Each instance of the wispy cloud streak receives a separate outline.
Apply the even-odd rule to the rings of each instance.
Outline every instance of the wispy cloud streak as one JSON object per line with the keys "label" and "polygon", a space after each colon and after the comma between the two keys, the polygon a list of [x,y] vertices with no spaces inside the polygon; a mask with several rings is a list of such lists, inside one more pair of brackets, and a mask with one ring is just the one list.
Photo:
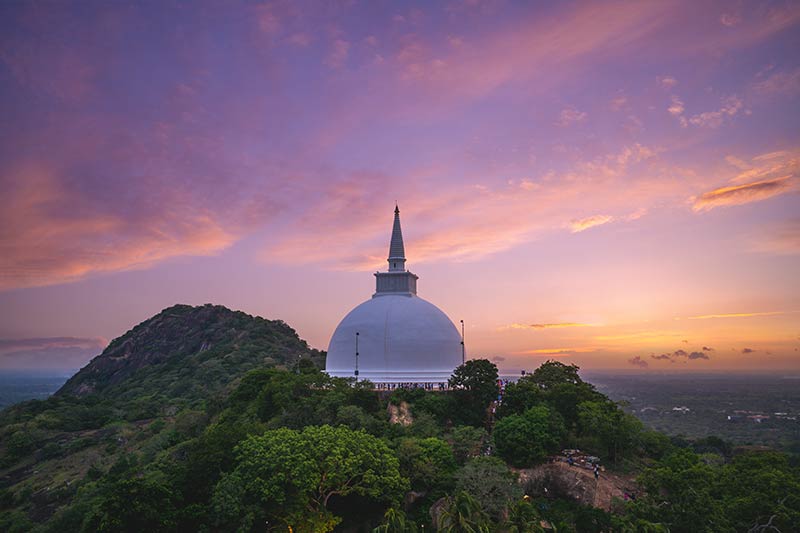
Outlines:
{"label": "wispy cloud streak", "polygon": [[773,312],[762,312],[740,313],[715,314],[692,316],[686,318],[689,320],[723,319],[732,318],[744,318],[781,315],[786,313],[778,310]]}
{"label": "wispy cloud streak", "polygon": [[529,324],[514,323],[503,327],[500,329],[532,329],[536,330],[545,329],[555,329],[579,327],[592,327],[588,324],[569,322],[565,322],[563,323],[551,323]]}

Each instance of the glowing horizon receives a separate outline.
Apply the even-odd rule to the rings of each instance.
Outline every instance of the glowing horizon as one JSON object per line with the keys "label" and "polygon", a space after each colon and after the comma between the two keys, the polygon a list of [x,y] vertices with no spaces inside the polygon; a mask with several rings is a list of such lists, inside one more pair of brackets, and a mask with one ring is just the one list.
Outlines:
{"label": "glowing horizon", "polygon": [[576,362],[584,368],[659,371],[800,370],[800,58],[800,3],[591,2],[532,6],[526,2],[454,0],[443,3],[196,2],[191,4],[11,3],[0,6],[0,92],[3,96],[0,153],[0,368],[75,368],[102,350],[103,344],[173,303],[216,303],[290,324],[313,346],[323,350],[342,315],[373,293],[372,271],[384,268],[395,201],[400,205],[409,269],[420,276],[419,294],[465,324],[468,356],[494,359],[502,369],[533,368],[547,358]]}

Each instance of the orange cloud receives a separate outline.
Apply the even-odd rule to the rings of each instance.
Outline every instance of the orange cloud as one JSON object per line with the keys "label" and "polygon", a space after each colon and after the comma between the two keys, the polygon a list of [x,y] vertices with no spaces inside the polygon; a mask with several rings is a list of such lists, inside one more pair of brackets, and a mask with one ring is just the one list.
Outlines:
{"label": "orange cloud", "polygon": [[777,151],[764,154],[755,157],[749,162],[730,156],[726,160],[741,171],[729,181],[735,184],[746,184],[750,182],[771,179],[788,175],[796,177],[800,174],[800,149]]}
{"label": "orange cloud", "polygon": [[572,221],[570,224],[571,232],[576,233],[584,231],[590,228],[602,225],[610,222],[614,220],[614,217],[609,215],[594,215],[589,217]]}
{"label": "orange cloud", "polygon": [[233,243],[236,238],[220,226],[211,213],[179,201],[173,196],[174,203],[165,202],[162,211],[152,212],[146,217],[127,218],[121,214],[99,212],[88,199],[63,187],[48,169],[30,166],[15,172],[11,181],[17,185],[4,200],[0,214],[0,290],[49,285],[79,280],[91,274],[148,267],[164,259],[184,255],[207,255],[216,253]]}
{"label": "orange cloud", "polygon": [[578,353],[587,353],[594,352],[596,348],[588,347],[580,347],[576,348],[557,348],[535,349],[512,352],[515,354],[522,355],[544,355],[548,356],[571,355]]}
{"label": "orange cloud", "polygon": [[800,176],[800,150],[795,149],[767,153],[757,156],[748,161],[732,156],[727,156],[726,161],[739,171],[729,181],[729,185],[723,186],[704,193],[699,196],[690,198],[693,204],[692,209],[696,212],[705,211],[724,206],[741,205],[767,199],[796,189],[798,180]]}
{"label": "orange cloud", "polygon": [[543,329],[560,328],[583,327],[592,327],[588,324],[568,322],[564,323],[554,323],[532,324],[524,324],[514,323],[503,327],[500,329]]}
{"label": "orange cloud", "polygon": [[786,312],[776,311],[774,312],[764,312],[742,313],[715,314],[707,315],[703,315],[687,317],[688,320],[719,319],[722,318],[743,318],[765,316],[783,315]]}
{"label": "orange cloud", "polygon": [[680,332],[670,331],[642,331],[638,332],[594,336],[593,340],[604,342],[609,341],[613,342],[618,341],[642,342],[650,344],[662,342],[672,342],[677,338],[682,337],[684,334]]}
{"label": "orange cloud", "polygon": [[789,191],[793,186],[792,176],[785,176],[777,178],[745,184],[723,187],[704,193],[696,198],[692,207],[694,211],[705,211],[724,206],[740,205],[765,200]]}

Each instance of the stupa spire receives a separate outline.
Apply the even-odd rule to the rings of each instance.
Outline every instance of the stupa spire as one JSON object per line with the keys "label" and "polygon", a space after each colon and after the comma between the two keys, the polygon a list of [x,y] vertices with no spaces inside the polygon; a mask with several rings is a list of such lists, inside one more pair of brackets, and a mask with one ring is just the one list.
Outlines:
{"label": "stupa spire", "polygon": [[394,220],[390,244],[388,261],[390,272],[405,271],[405,261],[406,261],[399,214],[399,207],[396,205],[394,213]]}
{"label": "stupa spire", "polygon": [[410,296],[416,295],[416,282],[418,277],[405,269],[405,253],[399,215],[399,209],[396,204],[394,214],[394,221],[390,244],[388,261],[389,265],[388,271],[375,273],[376,279],[376,292],[373,297],[389,294],[402,294]]}

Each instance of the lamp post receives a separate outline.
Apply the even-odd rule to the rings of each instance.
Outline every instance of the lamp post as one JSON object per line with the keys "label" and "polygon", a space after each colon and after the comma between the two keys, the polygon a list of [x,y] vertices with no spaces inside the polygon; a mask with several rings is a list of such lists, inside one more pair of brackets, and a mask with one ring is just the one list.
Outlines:
{"label": "lamp post", "polygon": [[358,367],[358,362],[359,352],[358,348],[359,336],[359,332],[356,332],[355,347],[356,345],[355,356],[355,369],[354,373],[356,381],[358,381],[359,372]]}
{"label": "lamp post", "polygon": [[465,345],[464,320],[460,320],[461,326],[462,340],[461,338],[462,356],[462,366],[465,362]]}

